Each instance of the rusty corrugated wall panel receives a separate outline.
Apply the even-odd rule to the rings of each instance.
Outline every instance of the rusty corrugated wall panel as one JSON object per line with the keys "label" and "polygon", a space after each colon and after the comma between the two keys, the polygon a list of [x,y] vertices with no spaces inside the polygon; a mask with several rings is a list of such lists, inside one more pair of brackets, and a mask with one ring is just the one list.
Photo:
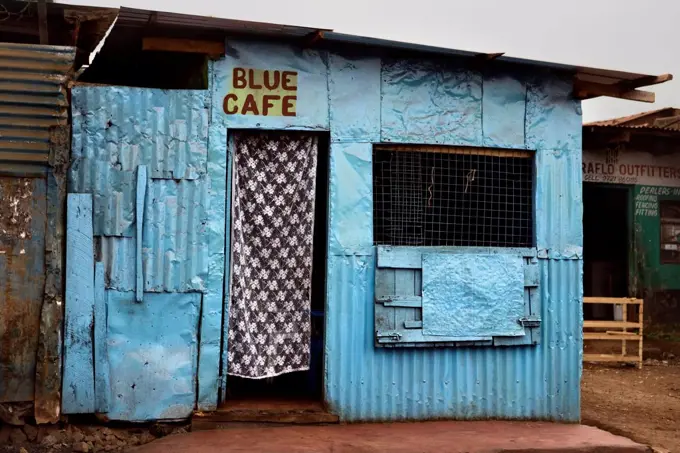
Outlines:
{"label": "rusty corrugated wall panel", "polygon": [[44,268],[46,218],[46,181],[41,178],[0,177],[0,398],[0,402],[32,401],[34,397],[34,388],[39,327],[45,277]]}
{"label": "rusty corrugated wall panel", "polygon": [[23,175],[44,172],[49,163],[49,127],[68,125],[68,101],[65,85],[70,76],[75,55],[75,48],[11,43],[0,43],[0,165],[3,173]]}

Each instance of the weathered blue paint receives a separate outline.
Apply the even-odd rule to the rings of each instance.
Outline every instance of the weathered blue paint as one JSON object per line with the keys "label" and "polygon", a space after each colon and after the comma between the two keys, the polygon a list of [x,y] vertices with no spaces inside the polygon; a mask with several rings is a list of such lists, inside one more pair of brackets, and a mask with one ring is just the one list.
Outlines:
{"label": "weathered blue paint", "polygon": [[328,89],[330,108],[330,132],[332,141],[336,142],[373,143],[380,142],[380,89],[381,85],[380,72],[381,62],[380,58],[353,57],[331,54],[327,57],[329,62]]}
{"label": "weathered blue paint", "polygon": [[331,174],[344,178],[354,189],[350,191],[336,191],[337,184],[331,184],[329,199],[329,250],[334,254],[348,254],[373,255],[373,241],[372,182],[372,145],[368,143],[332,143],[330,160]]}
{"label": "weathered blue paint", "polygon": [[135,203],[136,235],[136,298],[137,302],[143,302],[144,282],[143,262],[142,249],[143,239],[145,202],[147,186],[147,169],[146,165],[140,165],[137,170],[136,197]]}
{"label": "weathered blue paint", "polygon": [[136,303],[134,292],[118,292],[108,290],[108,359],[110,367],[110,405],[107,417],[112,420],[137,421],[183,419],[191,414],[196,403],[197,341],[201,293],[146,293],[142,304]]}
{"label": "weathered blue paint", "polygon": [[373,294],[374,264],[371,256],[330,256],[329,263],[325,349],[326,375],[326,397],[331,409],[346,421],[423,419],[430,418],[477,419],[483,418],[579,420],[579,388],[581,365],[581,284],[582,262],[578,260],[540,260],[543,302],[542,344],[533,347],[487,348],[482,347],[397,349],[375,348],[373,344],[374,332]]}
{"label": "weathered blue paint", "polygon": [[[204,291],[208,270],[208,255],[211,250],[206,242],[208,214],[207,208],[209,182],[204,178],[193,180],[176,180],[152,179],[148,181],[145,209],[144,213],[142,251],[145,292],[179,292]],[[107,288],[123,291],[136,291],[136,234],[132,237],[111,237],[103,236],[97,238],[101,259],[106,265]]]}
{"label": "weathered blue paint", "polygon": [[381,136],[384,142],[460,145],[478,146],[482,144],[482,78],[481,73],[456,66],[425,60],[384,60],[382,66]]}
{"label": "weathered blue paint", "polygon": [[66,273],[63,377],[62,390],[62,413],[67,414],[76,414],[91,413],[95,411],[93,348],[94,298],[94,261],[92,215],[92,196],[88,194],[67,194]]}
{"label": "weathered blue paint", "polygon": [[[220,98],[213,98],[210,120],[208,155],[208,173],[209,179],[208,204],[205,239],[208,245],[207,265],[208,269],[202,305],[198,375],[198,397],[197,406],[199,410],[213,410],[217,407],[221,373],[220,366],[223,341],[222,335],[223,307],[227,299],[224,294],[225,284],[225,270],[229,268],[227,252],[230,237],[228,232],[226,220],[230,211],[229,204],[230,199],[227,157],[227,129],[218,108]],[[212,61],[210,67],[210,85],[214,93],[217,75]]]}
{"label": "weathered blue paint", "polygon": [[143,239],[143,247],[145,286],[145,291],[156,292],[181,292],[204,291],[208,267],[207,258],[209,251],[206,241],[206,225],[208,217],[207,211],[209,182],[206,177],[194,180],[167,180],[155,179],[150,181],[147,190]]}
{"label": "weathered blue paint", "polygon": [[414,269],[422,269],[422,255],[426,253],[451,253],[474,254],[508,254],[530,258],[535,258],[537,254],[536,250],[532,248],[515,248],[471,247],[429,247],[401,246],[397,247],[393,246],[376,246],[378,263],[378,267],[389,268]]}
{"label": "weathered blue paint", "polygon": [[511,74],[495,74],[491,73],[484,78],[482,99],[483,123],[483,145],[487,147],[514,148],[525,148],[524,134],[526,101],[526,85],[522,78]]}
{"label": "weathered blue paint", "polygon": [[[537,418],[576,421],[579,417],[581,281],[580,178],[580,104],[571,98],[569,76],[546,71],[517,73],[510,67],[488,68],[483,73],[457,66],[456,61],[396,60],[373,57],[341,57],[331,54],[320,59],[328,62],[328,88],[331,142],[328,279],[326,310],[325,369],[326,397],[331,409],[347,421],[440,418]],[[406,289],[412,284],[414,298],[420,286],[416,270],[393,268],[376,282],[376,259],[371,251],[372,233],[368,227],[372,205],[371,153],[359,143],[374,143],[376,127],[383,142],[418,143],[524,148],[536,151],[536,246],[525,258],[525,264],[537,263],[541,270],[538,285],[524,290],[524,313],[542,319],[542,327],[521,338],[537,345],[529,347],[478,347],[495,344],[489,337],[466,348],[375,348],[374,311],[386,307],[373,301],[377,287]],[[309,63],[309,51],[293,51],[286,45],[241,43],[230,41],[226,59],[215,63],[212,117],[225,126],[244,128],[287,128],[324,130],[325,112],[314,122],[305,115],[297,119],[225,116],[220,103],[228,86],[230,69],[235,65],[279,69],[300,67]],[[421,336],[413,307],[406,307],[391,319],[404,325],[404,334]],[[348,85],[374,84],[380,79],[381,99],[365,88],[350,92]],[[516,344],[512,338],[497,338],[496,345]],[[322,89],[310,109],[323,101]],[[379,101],[380,117],[373,113]],[[458,253],[480,252],[458,249]]]}
{"label": "weathered blue paint", "polygon": [[45,178],[0,177],[0,249],[0,402],[33,401],[36,378],[36,355],[39,344],[40,323],[45,283],[45,263],[47,195]]}
{"label": "weathered blue paint", "polygon": [[104,271],[105,271],[103,263],[96,261],[95,266],[94,291],[94,373],[95,395],[95,411],[99,413],[107,413],[109,409],[110,387],[108,354],[107,323],[107,298],[105,286]]}
{"label": "weathered blue paint", "polygon": [[424,253],[422,259],[422,283],[423,305],[422,311],[423,331],[424,335],[464,336],[525,336],[524,328],[517,321],[524,316],[524,266],[523,257],[503,254],[464,254]]}
{"label": "weathered blue paint", "polygon": [[[191,314],[191,310],[204,310],[203,327],[218,326],[211,336],[207,329],[206,344],[213,344],[213,381],[211,398],[216,401],[221,337],[222,299],[216,305],[201,307],[200,292],[206,290],[209,248],[206,232],[208,228],[208,191],[212,182],[207,175],[207,144],[209,93],[198,91],[170,91],[115,87],[85,87],[74,90],[74,147],[75,163],[71,173],[71,190],[92,193],[95,198],[94,219],[97,253],[105,268],[106,288],[122,291],[133,300],[144,293],[144,305],[156,303],[149,313],[162,309],[171,317],[188,308],[187,320],[193,327],[188,334],[171,324],[157,324],[156,334],[180,335],[194,345],[185,351],[193,365],[186,367],[186,362],[167,360],[161,374],[175,375],[182,386],[191,387],[192,392],[166,387],[174,385],[172,379],[156,387],[159,392],[170,393],[167,398],[155,396],[142,402],[138,412],[130,408],[141,393],[121,394],[121,376],[110,375],[108,418],[121,420],[174,419],[187,416],[195,405],[198,352],[198,317]],[[147,311],[124,311],[113,322],[134,325],[153,334],[153,326],[140,327],[138,318]],[[131,360],[133,349],[126,350],[122,357],[115,347],[107,359]],[[149,396],[153,394],[155,374],[151,372]],[[114,400],[119,393],[126,401]],[[205,360],[209,359],[210,351],[206,349]],[[100,395],[98,391],[96,404],[99,408]],[[149,293],[159,293],[158,297],[150,297]],[[192,293],[185,297],[177,293]]]}
{"label": "weathered blue paint", "polygon": [[[72,173],[73,187],[88,193],[102,192],[101,199],[115,208],[95,210],[98,220],[119,237],[98,237],[109,286],[126,291],[136,290],[134,269],[136,233],[129,228],[136,220],[115,204],[125,205],[135,186],[122,182],[105,191],[93,175],[112,175],[110,168],[134,174],[139,164],[148,165],[150,176],[143,225],[145,304],[134,304],[134,292],[116,293],[118,310],[109,309],[109,355],[112,391],[109,416],[114,419],[139,420],[186,417],[195,403],[204,411],[216,407],[218,390],[227,380],[218,365],[226,366],[226,336],[221,327],[228,310],[230,161],[227,146],[227,128],[331,131],[330,197],[325,372],[327,404],[346,421],[446,418],[540,418],[575,421],[579,415],[581,255],[580,208],[580,171],[572,181],[568,177],[580,167],[580,105],[570,97],[568,78],[543,71],[540,76],[513,73],[511,68],[480,72],[449,63],[340,55],[282,45],[229,40],[226,59],[210,64],[210,93],[110,88],[83,94],[74,130],[76,164]],[[421,272],[414,268],[388,268],[378,277],[372,237],[372,143],[380,141],[526,148],[536,151],[537,250],[523,260],[540,266],[538,284],[524,291],[523,314],[542,318],[542,329],[532,329],[530,338],[537,346],[496,348],[483,346],[518,344],[512,340],[479,336],[470,348],[451,340],[452,348],[376,348],[374,312],[380,309],[402,310],[392,318],[417,347],[423,335],[417,307],[392,307],[374,302],[376,288],[421,297]],[[230,87],[233,67],[298,71],[297,116],[291,117],[225,115],[221,103]],[[192,138],[204,152],[180,160],[156,158],[165,152],[153,135],[174,117],[202,125]],[[138,364],[126,371],[124,365],[138,360],[145,346],[179,345],[182,360],[157,363],[159,372],[151,377],[135,370],[144,369]],[[178,376],[178,385],[154,395],[152,383],[165,382],[160,376]],[[166,114],[166,106],[183,96],[184,106]],[[145,333],[149,319],[161,319]],[[200,346],[197,338],[200,315]]]}
{"label": "weathered blue paint", "polygon": [[148,165],[150,178],[197,179],[207,173],[208,93],[204,91],[175,90],[171,91],[121,87],[75,87],[72,91],[72,121],[73,125],[72,162],[70,173],[70,192],[92,193],[94,198],[95,235],[120,236],[134,236],[135,175],[138,164]]}

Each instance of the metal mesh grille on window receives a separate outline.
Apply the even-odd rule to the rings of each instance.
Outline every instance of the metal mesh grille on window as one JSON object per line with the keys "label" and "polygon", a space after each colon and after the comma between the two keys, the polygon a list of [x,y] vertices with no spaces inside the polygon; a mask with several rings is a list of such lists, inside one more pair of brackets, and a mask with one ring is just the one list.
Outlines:
{"label": "metal mesh grille on window", "polygon": [[379,148],[373,152],[374,172],[374,241],[376,245],[432,246],[529,247],[533,245],[533,160],[530,152],[457,148],[453,149],[442,148],[441,152],[429,148],[425,151]]}

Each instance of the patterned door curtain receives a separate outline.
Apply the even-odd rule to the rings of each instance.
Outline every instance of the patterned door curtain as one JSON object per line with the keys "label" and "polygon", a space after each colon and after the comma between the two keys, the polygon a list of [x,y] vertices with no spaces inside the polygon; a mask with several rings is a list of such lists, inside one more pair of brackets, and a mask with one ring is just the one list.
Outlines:
{"label": "patterned door curtain", "polygon": [[253,132],[234,134],[234,167],[232,197],[232,259],[228,341],[228,374],[255,379],[271,377],[286,373],[309,369],[311,328],[310,311],[315,192],[318,139],[312,135]]}

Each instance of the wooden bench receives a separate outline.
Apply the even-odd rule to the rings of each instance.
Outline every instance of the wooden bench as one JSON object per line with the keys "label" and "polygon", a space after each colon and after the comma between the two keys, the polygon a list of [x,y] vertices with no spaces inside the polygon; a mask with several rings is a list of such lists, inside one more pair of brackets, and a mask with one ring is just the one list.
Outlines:
{"label": "wooden bench", "polygon": [[[583,362],[611,362],[634,363],[638,368],[642,368],[643,354],[643,300],[631,298],[587,297],[583,297],[583,304],[606,304],[619,305],[623,307],[623,321],[583,321],[583,338],[584,342],[592,340],[608,340],[621,342],[621,354],[583,354]],[[627,343],[632,341],[638,342],[638,355],[628,355]],[[628,321],[628,309],[631,305],[638,307],[636,321]]]}

